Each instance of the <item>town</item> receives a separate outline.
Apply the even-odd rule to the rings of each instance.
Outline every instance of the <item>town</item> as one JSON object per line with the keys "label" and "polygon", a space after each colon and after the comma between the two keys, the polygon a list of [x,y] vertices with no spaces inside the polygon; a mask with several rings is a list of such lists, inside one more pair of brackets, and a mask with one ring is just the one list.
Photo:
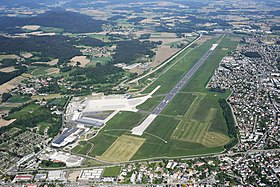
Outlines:
{"label": "town", "polygon": [[262,1],[253,0],[245,1],[237,0],[231,1],[175,0],[147,1],[133,0],[83,1],[65,1],[57,0],[28,3],[16,0],[0,4],[0,186],[36,187],[69,186],[170,186],[280,186],[280,75],[279,4],[278,0]]}

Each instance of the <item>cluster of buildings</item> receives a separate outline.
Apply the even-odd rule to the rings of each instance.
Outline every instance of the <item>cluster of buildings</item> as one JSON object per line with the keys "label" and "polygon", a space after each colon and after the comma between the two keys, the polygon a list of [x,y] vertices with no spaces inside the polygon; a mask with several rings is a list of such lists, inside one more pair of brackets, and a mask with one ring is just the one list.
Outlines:
{"label": "cluster of buildings", "polygon": [[15,186],[17,184],[23,186],[27,186],[32,185],[37,187],[39,184],[43,184],[46,183],[46,184],[54,182],[58,184],[62,184],[66,186],[68,185],[71,186],[79,184],[87,184],[95,182],[102,181],[102,177],[104,169],[102,168],[94,168],[96,169],[78,170],[77,171],[77,172],[72,173],[62,170],[53,170],[46,172],[40,172],[36,174],[19,174],[15,176],[12,182]]}
{"label": "cluster of buildings", "polygon": [[125,70],[131,70],[137,68],[145,70],[147,70],[149,67],[148,63],[143,63],[145,64],[141,63],[136,63],[129,65],[123,63],[119,63],[114,65],[114,66],[121,68]]}
{"label": "cluster of buildings", "polygon": [[68,92],[74,91],[78,91],[82,89],[80,88],[75,88],[74,84],[69,81],[67,81],[63,78],[59,77],[52,77],[44,76],[36,77],[34,76],[25,81],[21,83],[14,89],[13,89],[12,93],[18,94],[29,95],[45,95],[53,93],[56,93],[60,91],[60,88],[65,88]]}
{"label": "cluster of buildings", "polygon": [[279,151],[265,151],[261,152],[251,152],[247,154],[227,154],[210,157],[184,160],[166,160],[154,162],[133,163],[123,166],[120,174],[118,178],[118,182],[126,182],[134,184],[165,184],[163,183],[170,184],[209,185],[211,186],[219,184],[223,186],[235,186],[239,185],[246,186],[250,185],[257,186],[277,186],[279,182],[280,173],[279,169],[280,165],[279,155]]}
{"label": "cluster of buildings", "polygon": [[94,58],[98,58],[96,59],[103,57],[107,57],[107,58],[109,57],[110,59],[112,52],[116,49],[116,45],[113,45],[109,47],[108,46],[98,47],[91,48],[93,47],[91,47],[81,51],[83,52],[83,53],[87,55],[91,55],[93,59]]}
{"label": "cluster of buildings", "polygon": [[[28,130],[24,132],[19,134],[20,129],[14,128],[13,131],[8,131],[0,135],[1,139],[2,137],[3,142],[0,143],[1,150],[0,153],[0,167],[3,171],[15,167],[15,166],[20,167],[24,167],[28,168],[32,167],[37,164],[36,163],[35,161],[30,160],[30,158],[34,156],[36,152],[37,152],[46,146],[50,140],[49,136],[45,135],[43,135],[33,132],[33,130]],[[16,134],[18,134],[19,135],[13,136]],[[8,137],[13,137],[11,138],[6,138]]]}
{"label": "cluster of buildings", "polygon": [[12,182],[13,183],[25,183],[32,182],[36,183],[44,181],[55,181],[66,182],[66,175],[65,171],[59,170],[54,170],[46,173],[38,173],[34,175],[32,174],[22,174],[16,175]]}
{"label": "cluster of buildings", "polygon": [[223,168],[220,169],[226,173],[230,176],[232,176],[237,180],[240,185],[246,186],[250,184],[256,186],[276,186],[280,184],[280,168],[279,151],[275,151],[264,151],[260,152],[254,151],[246,153],[248,154],[237,156],[223,157],[219,158],[223,161]]}
{"label": "cluster of buildings", "polygon": [[240,134],[240,143],[238,149],[241,150],[271,148],[275,148],[279,146],[280,140],[279,134],[280,128],[280,100],[279,102],[280,90],[279,84],[280,78],[280,71],[277,67],[277,60],[279,56],[280,45],[275,42],[267,43],[269,36],[257,35],[243,37],[244,44],[240,45],[238,50],[231,57],[226,57],[221,61],[220,66],[215,72],[208,86],[209,88],[221,90],[227,89],[233,92],[228,99],[234,113]]}
{"label": "cluster of buildings", "polygon": [[177,159],[171,160],[165,159],[157,161],[147,161],[124,164],[121,163],[119,173],[115,176],[108,177],[105,173],[106,167],[100,167],[85,169],[77,169],[72,171],[66,170],[53,170],[46,172],[39,172],[35,174],[20,174],[16,175],[12,182],[15,184],[31,184],[36,185],[46,183],[55,182],[64,186],[88,186],[89,184],[102,185],[120,185],[129,184],[133,185],[142,184],[152,185],[163,184],[175,185],[182,184],[198,186],[213,186],[217,185],[228,186],[276,186],[280,184],[280,165],[279,150],[254,150],[244,153],[233,153],[221,154],[214,156],[184,159]]}

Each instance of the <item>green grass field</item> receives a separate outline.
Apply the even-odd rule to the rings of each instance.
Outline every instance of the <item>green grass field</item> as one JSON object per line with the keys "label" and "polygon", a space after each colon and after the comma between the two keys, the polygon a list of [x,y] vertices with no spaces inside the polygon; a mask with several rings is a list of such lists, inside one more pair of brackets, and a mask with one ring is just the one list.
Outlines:
{"label": "green grass field", "polygon": [[101,156],[111,145],[118,137],[124,134],[130,134],[130,130],[134,127],[136,126],[144,120],[144,119],[148,116],[143,114],[130,112],[119,112],[116,116],[109,121],[104,128],[100,131],[96,137],[90,140],[94,145],[94,148],[91,153],[88,154],[91,156]]}
{"label": "green grass field", "polygon": [[[194,76],[165,109],[158,118],[165,117],[169,117],[169,120],[168,124],[177,124],[175,129],[169,129],[173,126],[163,127],[162,125],[168,118],[166,118],[160,122],[154,121],[145,132],[149,132],[152,128],[156,129],[153,133],[165,134],[163,132],[166,128],[171,135],[164,136],[164,138],[168,143],[166,144],[154,145],[155,140],[151,141],[148,137],[146,141],[136,154],[134,159],[144,158],[151,153],[148,153],[153,150],[153,155],[157,156],[164,155],[166,156],[200,154],[205,153],[218,152],[223,150],[223,146],[229,141],[229,137],[226,135],[228,130],[218,100],[220,98],[226,98],[229,96],[229,92],[223,93],[213,93],[208,91],[205,87],[222,58],[228,54],[228,52],[234,50],[239,42],[230,41],[230,37],[224,37],[218,47]],[[175,151],[178,149],[183,149],[178,152]],[[179,147],[183,145],[187,147]],[[190,146],[192,149],[188,150]]]}
{"label": "green grass field", "polygon": [[111,61],[113,59],[110,57],[102,57],[98,58],[94,58],[90,60],[92,61],[85,66],[90,67],[92,66],[95,67],[97,63],[102,63],[100,64],[104,65]]}
{"label": "green grass field", "polygon": [[88,34],[87,36],[101,40],[105,42],[109,42],[110,40],[109,41],[109,36],[108,36],[101,34]]}
{"label": "green grass field", "polygon": [[146,89],[142,92],[145,93],[149,93],[159,85],[161,85],[161,88],[154,94],[164,94],[170,91],[174,86],[174,85],[180,81],[185,72],[191,69],[192,65],[196,63],[200,58],[204,54],[211,48],[212,44],[216,43],[218,39],[216,38],[212,38],[212,39],[205,42],[201,45],[191,50],[186,50],[189,52],[183,53],[182,53],[172,61],[172,64],[175,63],[175,65],[162,75]]}
{"label": "green grass field", "polygon": [[196,95],[195,94],[187,93],[178,93],[174,98],[172,101],[172,104],[168,105],[162,112],[162,114],[176,116],[180,115],[180,116],[184,115],[189,108],[193,100],[194,101],[196,99]]}
{"label": "green grass field", "polygon": [[120,166],[117,166],[113,167],[106,167],[103,173],[103,177],[117,177],[119,175],[121,168]]}
{"label": "green grass field", "polygon": [[67,97],[62,97],[60,98],[56,98],[48,103],[50,105],[56,105],[61,107],[65,107],[64,106],[66,103],[68,99]]}
{"label": "green grass field", "polygon": [[152,111],[164,98],[164,96],[156,96],[158,97],[153,97],[148,99],[145,103],[142,104],[137,107],[139,109],[147,111]]}
{"label": "green grass field", "polygon": [[26,114],[31,113],[39,108],[41,106],[34,104],[30,104],[32,105],[29,105],[25,107],[22,109],[21,110],[9,115],[7,118],[8,119],[17,119],[21,117],[21,116],[25,116]]}
{"label": "green grass field", "polygon": [[[210,79],[214,71],[218,66],[222,58],[228,54],[228,52],[235,49],[238,43],[230,40],[230,36],[226,36],[221,39],[220,44],[209,57],[204,64],[180,92],[175,97],[158,117],[150,125],[145,131],[141,138],[146,139],[142,143],[137,152],[133,151],[133,157],[131,152],[127,153],[119,147],[131,145],[128,140],[119,138],[129,135],[131,129],[139,124],[145,119],[146,115],[140,113],[124,112],[120,113],[112,119],[109,122],[96,137],[90,140],[95,146],[89,154],[91,156],[104,157],[107,161],[113,157],[113,152],[124,152],[125,155],[117,157],[119,161],[152,158],[187,156],[205,154],[211,154],[224,151],[224,145],[230,140],[226,123],[220,106],[218,100],[229,96],[230,92],[221,93],[209,92],[205,86]],[[162,94],[168,92],[181,78],[186,71],[210,48],[212,44],[217,42],[220,38],[214,37],[191,50],[185,52],[175,59],[178,62],[143,92],[147,93],[155,88],[156,86],[161,85],[160,90],[155,94]],[[158,104],[163,97],[159,96],[150,99],[139,107],[140,109],[150,111]]]}
{"label": "green grass field", "polygon": [[77,146],[72,149],[71,152],[75,153],[76,154],[81,154],[85,155],[88,154],[88,153],[92,147],[91,143],[89,143],[85,141],[80,141]]}
{"label": "green grass field", "polygon": [[99,162],[99,161],[93,159],[87,158],[87,160],[86,158],[84,162],[83,160],[82,166],[88,166],[86,167],[92,166],[90,167],[97,166],[104,166],[104,163],[103,162]]}
{"label": "green grass field", "polygon": [[29,101],[32,99],[28,96],[25,96],[15,95],[11,97],[7,102],[12,103],[24,103]]}
{"label": "green grass field", "polygon": [[178,124],[181,122],[173,117],[159,116],[148,128],[144,133],[143,137],[147,139],[144,143],[136,153],[132,159],[132,160],[137,159],[151,158],[156,157],[160,158],[165,157],[170,157],[185,156],[192,155],[209,153],[214,152],[219,152],[223,150],[222,146],[211,148],[213,147],[206,147],[201,144],[193,142],[187,142],[174,139],[171,138],[172,134],[178,126]]}
{"label": "green grass field", "polygon": [[48,73],[47,70],[51,68],[48,67],[37,67],[37,68],[31,71],[30,74],[33,76],[39,76],[44,75]]}
{"label": "green grass field", "polygon": [[109,162],[122,162],[129,161],[134,155],[142,145],[145,141],[146,139],[142,137],[136,136],[128,135],[122,134],[124,135],[119,136],[111,145],[102,155],[97,157],[98,159]]}
{"label": "green grass field", "polygon": [[51,33],[63,33],[64,29],[60,28],[48,27],[41,27],[38,29],[44,32]]}

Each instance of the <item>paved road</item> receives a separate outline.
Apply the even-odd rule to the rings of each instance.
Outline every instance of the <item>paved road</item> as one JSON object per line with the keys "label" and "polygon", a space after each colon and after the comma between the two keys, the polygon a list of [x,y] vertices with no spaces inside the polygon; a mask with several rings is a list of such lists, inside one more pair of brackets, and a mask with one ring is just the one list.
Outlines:
{"label": "paved road", "polygon": [[197,71],[211,54],[217,46],[217,45],[213,44],[215,45],[205,53],[190,70],[186,73],[185,74],[178,84],[168,93],[167,94],[166,96],[153,111],[152,114],[156,114],[157,115],[161,113],[162,111],[168,104],[176,95],[182,88],[191,78]]}

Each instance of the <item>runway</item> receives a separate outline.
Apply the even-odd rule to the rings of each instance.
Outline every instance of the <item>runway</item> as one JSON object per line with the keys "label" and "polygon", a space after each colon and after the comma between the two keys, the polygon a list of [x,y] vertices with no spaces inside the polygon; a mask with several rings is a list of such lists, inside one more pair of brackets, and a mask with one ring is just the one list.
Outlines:
{"label": "runway", "polygon": [[153,111],[152,114],[156,114],[157,115],[161,113],[162,111],[168,104],[176,95],[182,88],[191,78],[197,71],[202,65],[218,45],[219,44],[213,44],[213,45],[204,55],[201,59],[197,61],[197,62],[184,76],[180,81],[166,96]]}
{"label": "runway", "polygon": [[148,127],[161,112],[165,109],[168,104],[178,93],[183,87],[192,77],[198,70],[203,64],[206,60],[216,48],[219,45],[217,44],[213,44],[211,48],[203,55],[189,71],[185,73],[183,77],[176,85],[166,96],[157,106],[151,113],[144,122],[139,125],[140,126],[135,127],[131,130],[132,134],[136,135],[141,136]]}

